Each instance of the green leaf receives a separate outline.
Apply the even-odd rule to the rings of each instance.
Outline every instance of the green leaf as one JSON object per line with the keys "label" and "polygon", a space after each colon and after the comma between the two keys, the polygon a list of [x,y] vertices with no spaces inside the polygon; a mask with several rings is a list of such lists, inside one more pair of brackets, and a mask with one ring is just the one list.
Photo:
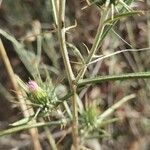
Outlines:
{"label": "green leaf", "polygon": [[13,36],[4,31],[5,30],[0,29],[0,35],[4,36],[7,39],[11,42],[12,42],[12,43],[14,47],[14,49],[18,55],[20,59],[31,75],[34,76],[34,74],[37,74],[37,55],[36,57],[35,53],[32,52],[25,49],[23,44],[22,44],[16,40]]}
{"label": "green leaf", "polygon": [[123,18],[135,15],[142,14],[142,11],[134,11],[132,12],[127,12],[115,15],[114,18],[115,19],[112,19],[110,18],[105,21],[105,24],[110,24],[114,22],[115,21],[117,21]]}
{"label": "green leaf", "polygon": [[131,73],[119,75],[110,75],[95,77],[84,79],[82,79],[78,81],[78,85],[79,87],[82,86],[89,84],[97,84],[108,81],[124,80],[131,79],[147,78],[150,78],[150,71],[146,72]]}
{"label": "green leaf", "polygon": [[[54,126],[59,125],[60,125],[64,122],[61,120],[60,121],[56,121],[46,122],[42,122],[30,124],[20,125],[21,126],[16,126],[12,128],[7,129],[2,131],[0,131],[0,137],[3,137],[1,136],[12,134],[20,131],[25,130],[32,128],[40,127],[47,126],[56,125]],[[67,120],[67,123],[71,121],[69,120]]]}
{"label": "green leaf", "polygon": [[32,120],[32,117],[28,117],[24,118],[9,125],[12,126],[18,126],[28,123]]}

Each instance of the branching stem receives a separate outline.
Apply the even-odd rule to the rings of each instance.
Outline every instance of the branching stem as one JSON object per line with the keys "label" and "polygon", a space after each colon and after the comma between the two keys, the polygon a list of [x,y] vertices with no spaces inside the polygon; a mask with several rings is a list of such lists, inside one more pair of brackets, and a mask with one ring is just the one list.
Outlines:
{"label": "branching stem", "polygon": [[59,7],[58,24],[58,37],[60,45],[62,55],[65,66],[65,68],[67,75],[71,90],[73,91],[72,103],[73,109],[73,128],[72,126],[73,132],[73,138],[74,148],[77,150],[78,148],[78,112],[77,107],[76,90],[76,85],[74,81],[75,81],[75,77],[72,70],[71,66],[67,49],[66,42],[65,34],[66,30],[65,25],[65,10],[66,0],[60,0],[59,3]]}
{"label": "branching stem", "polygon": [[[93,44],[89,54],[85,63],[88,64],[89,64],[89,63],[92,59],[98,48],[100,44],[101,41],[102,43],[102,37],[101,39],[105,26],[105,24],[104,23],[108,16],[108,10],[106,9],[102,12],[101,13],[101,17],[100,22],[98,27],[96,36]],[[76,83],[79,79],[83,78],[84,75],[86,70],[87,70],[87,65],[85,65],[81,70],[76,78]]]}

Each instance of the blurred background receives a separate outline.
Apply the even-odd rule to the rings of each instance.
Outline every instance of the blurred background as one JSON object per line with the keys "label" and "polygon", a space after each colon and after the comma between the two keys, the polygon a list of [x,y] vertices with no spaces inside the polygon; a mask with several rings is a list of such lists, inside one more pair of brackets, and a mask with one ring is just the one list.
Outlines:
{"label": "blurred background", "polygon": [[[49,0],[1,0],[0,9],[0,28],[6,32],[14,36],[15,39],[22,43],[27,51],[14,48],[11,41],[0,35],[10,61],[15,73],[24,81],[27,82],[34,72],[34,65],[39,62],[41,71],[45,64],[48,68],[54,83],[57,83],[60,75],[65,77],[64,67],[62,63],[62,58],[60,54],[57,36],[55,30],[55,26],[52,14],[51,4]],[[88,93],[88,98],[92,101],[98,101],[102,111],[109,107],[118,100],[127,95],[133,93],[137,95],[136,99],[126,104],[115,112],[114,116],[121,118],[121,121],[113,123],[107,127],[107,131],[111,136],[101,138],[99,141],[95,139],[96,143],[104,150],[150,150],[150,81],[147,79],[140,79],[138,80],[108,82],[88,88],[85,93]],[[119,50],[132,49],[143,49],[150,48],[150,11],[150,2],[145,0],[146,1],[139,1],[134,3],[132,7],[137,10],[144,10],[144,15],[131,17],[119,21],[104,41],[98,53],[99,54],[109,54]],[[84,43],[90,48],[93,42],[99,22],[100,15],[97,7],[93,5],[83,10],[81,9],[86,5],[86,1],[82,0],[68,0],[66,7],[66,26],[74,25],[77,21],[77,26],[69,31],[67,34],[67,41],[75,45],[80,49],[83,56],[87,57],[87,52]],[[150,50],[135,52],[125,52],[96,63],[90,66],[86,74],[86,77],[100,75],[109,75],[133,72],[146,71],[150,71]],[[7,72],[2,60],[0,58],[0,130],[4,129],[15,120],[21,117],[20,109],[16,107],[10,102],[14,97],[13,88]],[[17,134],[5,137],[0,139],[0,149],[7,150],[19,147],[18,149],[27,149],[31,144],[25,131]],[[70,50],[70,55],[72,62],[72,66],[76,73],[77,73],[81,65],[73,62],[77,60],[76,59]],[[85,91],[82,91],[79,96],[84,99]],[[46,150],[46,143],[42,142]],[[66,85],[68,84],[64,81]]]}

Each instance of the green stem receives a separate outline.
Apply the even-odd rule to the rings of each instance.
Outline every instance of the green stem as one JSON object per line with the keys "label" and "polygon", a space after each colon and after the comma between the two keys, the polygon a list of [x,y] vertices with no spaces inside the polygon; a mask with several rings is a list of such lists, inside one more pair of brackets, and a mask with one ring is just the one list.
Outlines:
{"label": "green stem", "polygon": [[79,150],[78,135],[78,112],[77,107],[78,109],[77,104],[77,87],[75,84],[73,87],[73,99],[72,103],[73,111],[73,127],[72,125],[73,131],[73,142],[74,148],[75,150]]}
{"label": "green stem", "polygon": [[150,71],[146,72],[131,73],[119,75],[111,75],[96,77],[94,77],[86,79],[82,79],[78,81],[78,86],[83,86],[89,84],[97,84],[108,81],[124,80],[131,79],[147,78],[150,78]]}
{"label": "green stem", "polygon": [[66,0],[60,0],[59,3],[59,14],[58,18],[59,22],[58,27],[58,36],[60,45],[61,51],[63,58],[63,60],[64,62],[67,75],[70,85],[70,86],[72,85],[72,81],[76,80],[75,79],[71,66],[69,59],[68,53],[66,45],[65,30],[65,6]]}
{"label": "green stem", "polygon": [[59,8],[58,25],[58,37],[60,45],[62,55],[65,66],[65,68],[67,75],[71,90],[73,91],[72,103],[73,109],[73,127],[72,125],[73,133],[73,144],[75,149],[77,150],[78,148],[78,112],[77,107],[76,90],[76,86],[74,80],[75,82],[75,77],[72,70],[71,66],[67,49],[66,44],[65,31],[66,33],[65,24],[65,8],[66,0],[60,0],[59,3]]}
{"label": "green stem", "polygon": [[58,16],[57,18],[58,14],[58,9],[57,4],[57,0],[50,0],[51,4],[52,4],[53,14],[54,21],[57,26],[58,24]]}
{"label": "green stem", "polygon": [[108,10],[106,9],[101,13],[101,17],[99,25],[97,30],[97,34],[96,34],[94,42],[90,51],[90,54],[89,54],[85,63],[86,65],[81,70],[76,78],[76,82],[84,76],[85,72],[87,69],[87,64],[89,64],[89,63],[92,59],[94,54],[95,54],[98,49],[99,46],[102,42],[101,38],[103,34],[105,26],[105,25],[104,23],[108,15]]}
{"label": "green stem", "polygon": [[50,122],[44,122],[46,123],[43,122],[32,124],[23,125],[8,129],[1,131],[0,132],[0,137],[3,137],[1,136],[12,134],[20,131],[25,130],[32,128],[40,127],[54,125],[58,125],[62,124],[62,121],[52,121]]}

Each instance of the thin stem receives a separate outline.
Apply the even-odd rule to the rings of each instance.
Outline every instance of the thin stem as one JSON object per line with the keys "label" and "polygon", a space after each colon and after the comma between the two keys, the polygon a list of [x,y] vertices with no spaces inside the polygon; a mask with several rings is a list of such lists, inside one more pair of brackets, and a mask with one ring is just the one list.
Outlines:
{"label": "thin stem", "polygon": [[72,127],[73,131],[73,140],[74,148],[77,150],[78,148],[78,114],[77,107],[76,90],[75,79],[71,66],[69,58],[66,44],[65,33],[66,29],[65,28],[65,8],[66,0],[60,0],[59,3],[59,8],[58,25],[58,37],[60,45],[61,51],[63,57],[64,65],[65,63],[65,68],[67,75],[71,90],[73,91],[72,103],[73,107],[73,129]]}
{"label": "thin stem", "polygon": [[6,53],[6,51],[0,38],[0,55],[4,63],[7,70],[8,74],[13,86],[14,90],[16,90],[17,93],[18,89],[18,85],[15,78],[15,74],[14,73],[11,65],[8,57]]}
{"label": "thin stem", "polygon": [[76,89],[77,91],[77,87],[78,86],[74,85],[73,90],[73,99],[72,103],[73,109],[73,138],[74,146],[75,150],[78,150],[79,148],[79,146],[78,143],[79,145],[78,140],[78,117],[77,102],[77,93]]}
{"label": "thin stem", "polygon": [[63,104],[68,114],[71,119],[73,118],[72,115],[70,108],[67,102],[65,101],[64,100]]}
{"label": "thin stem", "polygon": [[23,130],[27,130],[28,129],[41,127],[46,126],[55,125],[59,125],[63,122],[61,121],[52,121],[50,122],[44,122],[36,123],[32,124],[34,123],[31,124],[23,125],[8,129],[1,131],[0,132],[0,137],[3,137],[1,136],[12,134]]}
{"label": "thin stem", "polygon": [[146,78],[150,78],[150,71],[146,72],[131,73],[119,75],[111,75],[96,77],[94,77],[86,79],[82,79],[78,81],[78,86],[83,86],[89,84],[97,84],[108,81],[113,81],[122,80],[133,79]]}
{"label": "thin stem", "polygon": [[[108,15],[108,10],[106,9],[101,13],[101,17],[97,32],[95,39],[89,54],[87,59],[85,63],[85,64],[89,64],[89,63],[92,59],[98,48],[100,44],[101,41],[102,43],[101,37],[102,37],[105,26],[105,25],[104,23]],[[76,78],[76,82],[83,77],[87,68],[87,65],[85,65],[81,70]]]}
{"label": "thin stem", "polygon": [[69,59],[68,53],[66,45],[65,30],[65,6],[66,0],[60,0],[59,5],[59,14],[58,19],[59,17],[58,32],[58,36],[60,44],[61,51],[63,58],[63,60],[64,62],[67,75],[70,85],[70,86],[72,85],[72,81],[75,80],[75,79],[71,66]]}
{"label": "thin stem", "polygon": [[53,16],[55,24],[58,25],[58,16],[57,18],[58,14],[58,9],[57,4],[57,0],[50,0],[52,5],[53,11]]}
{"label": "thin stem", "polygon": [[[0,56],[1,56],[6,68],[11,81],[14,89],[16,91],[16,95],[19,102],[20,102],[20,106],[22,110],[25,117],[31,116],[30,115],[30,113],[27,109],[27,107],[25,103],[21,92],[20,92],[18,84],[16,80],[15,73],[14,74],[13,69],[11,65],[8,57],[6,53],[6,51],[0,38]],[[33,143],[34,147],[34,149],[39,150],[41,150],[42,149],[38,138],[38,133],[37,129],[30,129],[29,131],[32,138]]]}
{"label": "thin stem", "polygon": [[106,58],[108,58],[115,55],[126,52],[134,52],[143,51],[150,50],[150,48],[143,48],[141,49],[126,49],[114,52],[107,55],[102,55],[98,58],[90,62],[88,65],[90,65],[99,61],[101,61]]}

